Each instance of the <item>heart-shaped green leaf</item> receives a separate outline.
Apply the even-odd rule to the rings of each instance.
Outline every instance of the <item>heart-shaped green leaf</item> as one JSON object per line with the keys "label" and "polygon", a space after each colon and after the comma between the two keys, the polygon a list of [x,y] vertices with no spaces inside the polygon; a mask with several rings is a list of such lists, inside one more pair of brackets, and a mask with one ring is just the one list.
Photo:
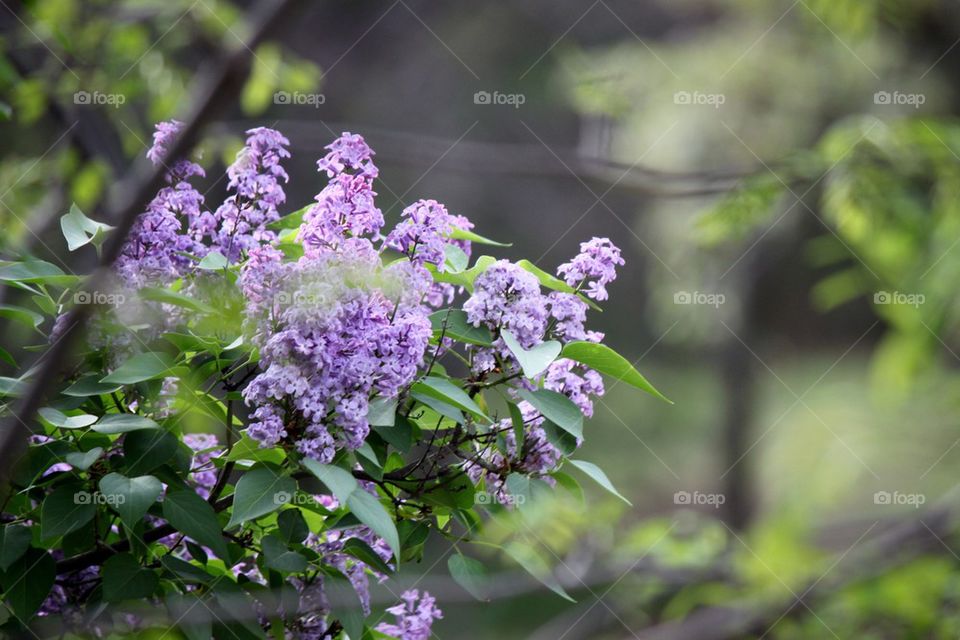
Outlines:
{"label": "heart-shaped green leaf", "polygon": [[32,539],[32,535],[30,527],[17,525],[6,525],[0,529],[0,570],[5,571],[15,561],[20,558],[29,547]]}
{"label": "heart-shaped green leaf", "polygon": [[163,501],[163,516],[173,527],[202,544],[210,547],[219,558],[228,558],[229,554],[223,538],[221,528],[215,512],[211,506],[192,489],[178,488],[168,490]]}
{"label": "heart-shaped green leaf", "polygon": [[124,524],[131,528],[143,517],[162,492],[163,488],[159,480],[152,476],[148,475],[130,478],[118,473],[110,473],[101,479],[99,485],[101,493],[109,504],[116,510]]}
{"label": "heart-shaped green leaf", "polygon": [[98,418],[92,415],[84,414],[73,416],[68,416],[56,409],[51,407],[45,407],[38,410],[38,414],[45,420],[51,424],[57,427],[69,429],[75,429],[89,426],[97,422]]}
{"label": "heart-shaped green leaf", "polygon": [[237,483],[234,495],[233,508],[230,520],[227,526],[229,528],[272,512],[289,503],[297,490],[297,482],[277,468],[264,465],[255,467],[243,475]]}
{"label": "heart-shaped green leaf", "polygon": [[86,491],[79,483],[60,486],[44,499],[41,509],[41,538],[46,540],[67,534],[80,528],[92,520],[96,510],[93,494]]}
{"label": "heart-shaped green leaf", "polygon": [[526,377],[532,379],[547,369],[551,363],[555,361],[563,346],[559,342],[551,340],[537,345],[528,350],[523,348],[514,336],[508,330],[502,330],[501,335],[504,342],[516,358],[520,365]]}
{"label": "heart-shaped green leaf", "polygon": [[75,468],[81,471],[85,471],[97,461],[103,452],[103,448],[99,447],[95,447],[85,452],[74,452],[68,453],[65,457],[66,462]]}

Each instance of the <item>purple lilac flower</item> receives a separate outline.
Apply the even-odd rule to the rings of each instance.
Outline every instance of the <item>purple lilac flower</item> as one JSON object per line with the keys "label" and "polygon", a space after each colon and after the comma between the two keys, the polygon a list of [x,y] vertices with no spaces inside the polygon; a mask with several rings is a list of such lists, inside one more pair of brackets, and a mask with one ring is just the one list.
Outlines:
{"label": "purple lilac flower", "polygon": [[377,237],[384,223],[382,212],[376,206],[374,200],[373,181],[379,172],[372,161],[373,154],[360,135],[345,133],[327,148],[331,150],[318,164],[320,170],[325,171],[330,179],[329,183],[315,198],[317,202],[305,214],[298,236],[308,258],[316,258],[326,252],[335,250],[348,238]]}
{"label": "purple lilac flower", "polygon": [[382,268],[379,256],[367,239],[346,240],[337,253],[326,253],[315,258],[303,257],[286,273],[284,302],[272,331],[258,333],[251,338],[260,349],[261,371],[243,392],[247,403],[257,407],[247,433],[266,447],[286,440],[293,442],[304,455],[328,463],[340,445],[354,450],[363,443],[369,431],[367,415],[370,396],[393,397],[414,379],[433,331],[425,309],[418,304],[430,277],[423,281],[414,269]]}
{"label": "purple lilac flower", "polygon": [[422,266],[427,263],[433,264],[442,272],[445,258],[446,237],[453,228],[450,215],[443,205],[434,200],[420,200],[404,209],[401,215],[401,222],[386,236],[385,245],[404,254],[414,263]]}
{"label": "purple lilac flower", "polygon": [[[239,261],[241,255],[276,239],[275,233],[267,228],[268,224],[280,218],[278,207],[285,203],[286,197],[281,183],[288,182],[288,175],[281,165],[281,160],[291,156],[286,147],[290,142],[276,130],[262,127],[248,130],[246,143],[227,172],[229,179],[228,188],[235,192],[217,210],[215,217],[219,222],[215,242],[220,252],[233,262]],[[199,232],[209,232],[209,225],[205,225]]]}
{"label": "purple lilac flower", "polygon": [[[37,615],[41,617],[59,615],[66,628],[76,628],[78,631],[83,623],[84,614],[83,607],[90,593],[97,586],[99,575],[98,567],[90,566],[75,572],[61,575],[38,610]],[[55,560],[63,560],[63,552],[55,549],[52,553]]]}
{"label": "purple lilac flower", "polygon": [[430,639],[433,620],[443,618],[441,610],[436,606],[435,600],[426,590],[421,595],[417,589],[405,591],[401,596],[403,602],[385,610],[398,618],[394,623],[382,623],[377,626],[376,630],[395,637],[401,640],[426,640]]}
{"label": "purple lilac flower", "polygon": [[[172,143],[183,127],[183,123],[176,120],[172,120],[158,123],[155,128],[156,130],[153,135],[153,144],[146,154],[147,158],[155,165],[165,165],[166,157]],[[204,177],[205,173],[199,165],[191,161],[183,159],[175,159],[172,166],[168,167],[166,178],[168,183],[173,184],[184,181],[194,176]]]}
{"label": "purple lilac flower", "polygon": [[195,487],[198,494],[205,499],[209,497],[210,492],[216,484],[218,472],[212,461],[224,452],[215,434],[185,434],[182,441],[194,452],[189,479]]}
{"label": "purple lilac flower", "polygon": [[[508,330],[524,348],[530,348],[542,342],[548,320],[548,298],[542,295],[537,277],[505,259],[494,263],[475,279],[473,293],[463,306],[469,322],[475,326],[485,326],[498,335],[500,331]],[[492,371],[497,367],[497,357],[505,364],[504,372],[509,373],[519,368],[514,357],[501,338],[497,338],[492,348],[471,348],[472,366],[474,373],[482,374]]]}
{"label": "purple lilac flower", "polygon": [[563,264],[558,268],[558,272],[569,286],[580,286],[586,284],[585,294],[596,300],[606,300],[608,296],[605,286],[616,279],[616,266],[625,264],[620,251],[608,238],[595,238],[580,244],[580,253],[568,263]]}
{"label": "purple lilac flower", "polygon": [[[192,161],[177,159],[164,175],[169,186],[162,188],[148,206],[147,211],[137,218],[115,264],[116,270],[123,284],[136,288],[151,285],[163,285],[175,280],[192,266],[190,259],[180,254],[197,250],[196,242],[181,232],[181,217],[191,219],[199,217],[204,197],[186,181],[190,178],[204,175],[203,169]],[[147,157],[156,165],[163,164],[171,141],[183,125],[176,121],[158,123],[153,146],[147,151]]]}
{"label": "purple lilac flower", "polygon": [[346,172],[350,172],[372,180],[378,176],[378,170],[372,160],[376,153],[367,144],[361,135],[348,132],[343,132],[341,136],[325,148],[329,150],[328,154],[317,162],[319,171],[325,171],[330,178]]}
{"label": "purple lilac flower", "polygon": [[550,364],[545,374],[544,387],[563,394],[576,404],[585,417],[593,417],[593,403],[590,396],[601,396],[605,393],[602,377],[596,371],[587,368],[569,359],[562,358]]}
{"label": "purple lilac flower", "polygon": [[547,322],[547,299],[541,294],[539,282],[535,276],[520,267],[505,260],[500,260],[494,263],[475,279],[473,294],[463,306],[469,322],[476,326],[485,325],[493,331],[508,329],[525,348],[529,348],[542,341]]}

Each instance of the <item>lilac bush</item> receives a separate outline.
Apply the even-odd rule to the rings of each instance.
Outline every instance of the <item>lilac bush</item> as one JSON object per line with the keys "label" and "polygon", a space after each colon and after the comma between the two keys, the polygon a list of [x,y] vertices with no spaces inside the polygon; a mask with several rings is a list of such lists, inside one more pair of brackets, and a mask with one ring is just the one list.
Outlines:
{"label": "lilac bush", "polygon": [[[543,492],[576,482],[566,471],[577,469],[610,488],[602,470],[575,457],[606,375],[659,396],[653,386],[586,325],[589,309],[606,298],[623,258],[610,239],[592,238],[552,274],[524,260],[474,256],[477,245],[503,246],[476,233],[468,218],[431,199],[413,202],[390,228],[376,202],[374,152],[360,135],[343,133],[317,163],[322,184],[314,203],[290,213],[285,192],[289,141],[272,128],[252,128],[228,172],[227,195],[213,208],[193,183],[205,170],[191,159],[166,157],[179,123],[160,123],[147,158],[166,169],[166,184],[136,222],[115,265],[116,292],[86,292],[83,282],[37,260],[12,263],[40,309],[54,317],[50,338],[56,340],[69,305],[95,298],[99,304],[84,342],[81,363],[57,381],[48,406],[39,411],[29,451],[14,473],[15,496],[4,504],[0,584],[11,615],[2,628],[16,634],[50,619],[75,634],[134,635],[171,622],[190,637],[385,638],[425,640],[442,613],[432,594],[412,589],[382,613],[372,610],[371,585],[388,585],[401,564],[419,560],[428,541],[470,542],[489,513],[520,508]],[[73,209],[63,227],[73,250],[93,242],[107,228]],[[463,555],[460,543],[449,565],[453,578],[475,594],[481,564]]]}

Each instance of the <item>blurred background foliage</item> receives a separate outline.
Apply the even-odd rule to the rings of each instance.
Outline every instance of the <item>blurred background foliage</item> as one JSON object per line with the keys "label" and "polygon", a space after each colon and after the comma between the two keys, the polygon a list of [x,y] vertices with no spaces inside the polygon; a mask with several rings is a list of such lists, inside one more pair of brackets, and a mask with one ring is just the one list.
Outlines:
{"label": "blurred background foliage", "polygon": [[[491,522],[484,536],[511,548],[549,584],[562,584],[579,602],[567,603],[491,554],[479,559],[503,570],[486,588],[491,602],[479,603],[451,583],[446,571],[450,542],[436,542],[408,579],[437,593],[446,613],[437,637],[644,638],[644,629],[721,607],[775,612],[756,629],[717,637],[955,638],[960,632],[959,540],[933,516],[955,507],[960,330],[955,285],[960,275],[960,97],[954,80],[960,71],[960,16],[951,0],[714,0],[475,3],[310,2],[280,37],[259,47],[242,98],[214,127],[199,152],[222,162],[206,176],[212,201],[224,191],[223,169],[245,127],[277,127],[292,140],[290,211],[297,209],[320,189],[312,159],[342,129],[363,133],[379,153],[381,205],[389,217],[420,196],[435,197],[523,251],[498,250],[504,257],[533,254],[550,271],[591,235],[608,235],[624,247],[628,263],[597,323],[677,405],[642,400],[613,384],[597,408],[581,458],[601,462],[631,506],[586,486],[586,499],[561,488]],[[109,188],[147,148],[153,122],[184,113],[198,71],[241,34],[252,3],[221,0],[3,1],[0,70],[0,245],[5,259],[28,253],[69,266],[75,258],[59,250],[57,219],[73,202],[96,218]],[[919,533],[875,556],[858,556],[904,522],[916,522]],[[477,91],[524,94],[520,107],[477,103]],[[876,492],[924,496],[920,507],[878,503]],[[76,103],[77,91],[124,97],[122,105]],[[683,504],[682,493],[723,496],[723,505]],[[275,93],[322,95],[312,104],[277,103]],[[717,304],[677,304],[679,293],[708,293]],[[690,638],[680,626],[659,637]],[[5,345],[25,339],[8,333]]]}

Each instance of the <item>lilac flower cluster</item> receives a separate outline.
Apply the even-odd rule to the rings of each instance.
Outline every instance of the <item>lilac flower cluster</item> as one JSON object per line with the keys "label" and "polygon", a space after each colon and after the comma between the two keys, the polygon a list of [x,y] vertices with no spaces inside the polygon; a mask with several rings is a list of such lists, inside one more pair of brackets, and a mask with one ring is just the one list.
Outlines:
{"label": "lilac flower cluster", "polygon": [[397,620],[393,623],[382,623],[377,626],[376,630],[401,640],[428,640],[432,634],[432,625],[434,620],[443,618],[441,610],[436,606],[435,599],[426,590],[421,594],[417,589],[405,591],[401,596],[401,603],[387,609],[387,612],[395,616]]}
{"label": "lilac flower cluster", "polygon": [[279,219],[278,207],[284,203],[286,198],[281,182],[288,182],[288,175],[281,165],[281,160],[290,156],[286,148],[290,143],[283,135],[272,129],[261,127],[247,131],[247,141],[227,171],[229,179],[228,188],[235,192],[218,209],[215,214],[205,216],[196,227],[195,234],[212,236],[218,250],[232,262],[237,262],[244,253],[275,240],[276,234],[267,228],[268,224]]}
{"label": "lilac flower cluster", "polygon": [[282,266],[283,290],[277,291],[272,284],[267,287],[277,294],[273,299],[264,299],[259,276],[266,264],[272,269],[278,263],[262,262],[243,274],[242,286],[252,289],[249,317],[261,320],[269,315],[270,327],[261,324],[253,339],[260,349],[262,372],[244,389],[245,400],[256,408],[247,433],[266,447],[291,437],[303,455],[328,463],[339,445],[354,449],[363,444],[369,430],[367,415],[370,396],[394,397],[414,379],[433,331],[424,308],[418,302],[430,283],[401,262],[384,269],[377,253],[366,239],[351,238],[338,250]]}
{"label": "lilac flower cluster", "polygon": [[330,152],[318,162],[319,169],[327,174],[331,182],[315,197],[316,203],[305,214],[298,236],[307,257],[316,257],[324,252],[335,250],[348,238],[377,237],[384,223],[383,214],[374,202],[376,194],[373,190],[373,181],[379,172],[373,161],[374,153],[360,136],[346,132],[326,148]]}
{"label": "lilac flower cluster", "polygon": [[[483,376],[498,369],[506,380],[520,373],[520,365],[500,336],[505,329],[527,350],[549,339],[565,342],[580,340],[599,342],[604,335],[585,329],[587,305],[576,293],[554,292],[544,296],[537,278],[517,265],[499,260],[476,278],[473,293],[463,306],[470,323],[490,329],[497,338],[491,348],[471,348],[473,373]],[[478,447],[479,461],[467,461],[463,467],[474,482],[484,481],[486,490],[503,504],[510,503],[503,489],[507,473],[518,472],[543,477],[556,468],[562,454],[548,439],[543,427],[544,419],[532,405],[524,401],[518,404],[524,421],[523,442],[518,442],[510,419],[496,424],[496,430],[502,433],[506,446],[501,450]],[[570,262],[560,266],[557,270],[576,291],[587,285],[587,295],[599,299],[606,298],[605,285],[614,280],[616,264],[623,264],[619,249],[607,239],[595,238],[581,245],[581,252]],[[604,388],[600,374],[572,360],[562,358],[555,361],[535,380],[517,380],[513,384],[530,388],[541,386],[567,396],[587,418],[593,415],[593,397],[603,396]]]}
{"label": "lilac flower cluster", "polygon": [[444,206],[434,200],[420,200],[404,209],[401,215],[401,221],[388,235],[385,241],[386,246],[406,255],[412,262],[419,265],[432,264],[436,266],[442,271],[445,258],[446,237],[453,228],[451,217]]}
{"label": "lilac flower cluster", "polygon": [[[190,259],[181,254],[195,250],[196,244],[190,236],[182,233],[181,219],[193,220],[199,217],[204,198],[187,180],[195,176],[204,177],[204,171],[198,164],[178,158],[164,175],[169,186],[162,188],[148,206],[147,211],[137,218],[116,262],[116,270],[123,284],[137,289],[149,284],[163,285],[179,277],[190,265]],[[168,148],[182,126],[178,121],[159,123],[153,143],[146,156],[156,165],[165,165]]]}
{"label": "lilac flower cluster", "polygon": [[[275,240],[275,234],[266,226],[279,218],[278,207],[286,201],[281,183],[289,178],[279,162],[290,155],[286,148],[289,143],[279,132],[264,127],[248,130],[246,143],[228,169],[228,189],[234,192],[214,213],[204,210],[204,197],[188,182],[191,177],[204,177],[204,169],[192,161],[176,158],[166,172],[167,187],[162,189],[135,223],[116,263],[116,269],[123,285],[136,289],[151,285],[165,285],[190,272],[196,263],[190,256],[199,258],[216,249],[233,262],[238,262],[244,254]],[[159,123],[147,156],[154,164],[167,166],[167,154],[171,143],[182,127],[177,120]]]}
{"label": "lilac flower cluster", "polygon": [[609,297],[605,286],[616,279],[616,266],[625,264],[620,251],[609,239],[595,237],[590,240],[580,244],[580,252],[571,262],[563,264],[558,268],[558,272],[568,285],[580,288],[586,287],[584,291],[590,297],[596,300],[605,300]]}

